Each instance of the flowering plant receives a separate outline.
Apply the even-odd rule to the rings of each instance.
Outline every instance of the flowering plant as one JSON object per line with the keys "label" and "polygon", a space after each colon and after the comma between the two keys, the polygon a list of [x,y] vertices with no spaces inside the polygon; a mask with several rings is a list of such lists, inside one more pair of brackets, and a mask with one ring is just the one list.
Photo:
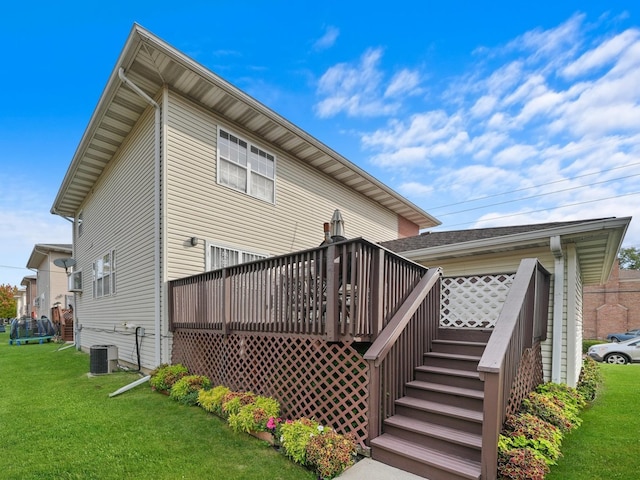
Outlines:
{"label": "flowering plant", "polygon": [[276,399],[268,397],[256,396],[253,402],[241,406],[237,412],[229,415],[228,422],[231,429],[237,432],[243,431],[248,433],[254,431],[266,431],[268,420],[279,414],[280,406]]}
{"label": "flowering plant", "polygon": [[307,464],[306,453],[306,447],[310,440],[318,431],[319,423],[313,420],[306,418],[300,418],[300,419],[285,423],[280,425],[280,443],[286,455],[296,462],[305,465]]}
{"label": "flowering plant", "polygon": [[322,479],[331,479],[343,472],[348,467],[354,463],[356,454],[357,445],[352,435],[341,435],[330,429],[318,426],[319,434],[312,436],[309,441],[306,447],[306,457],[309,464],[314,466],[316,472]]}
{"label": "flowering plant", "polygon": [[185,405],[196,405],[197,403],[200,390],[207,390],[211,388],[211,383],[208,377],[201,375],[186,375],[179,380],[172,386],[170,396],[173,399]]}
{"label": "flowering plant", "polygon": [[161,364],[150,373],[151,378],[149,382],[152,390],[157,391],[166,392],[170,391],[173,385],[184,376],[188,375],[188,368],[181,364],[170,365],[168,364]]}

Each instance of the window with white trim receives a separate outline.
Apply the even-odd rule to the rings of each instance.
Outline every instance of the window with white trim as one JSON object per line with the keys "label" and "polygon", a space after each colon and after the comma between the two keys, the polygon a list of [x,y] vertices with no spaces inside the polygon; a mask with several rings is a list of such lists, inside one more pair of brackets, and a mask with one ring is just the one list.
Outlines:
{"label": "window with white trim", "polygon": [[115,251],[114,249],[96,260],[93,264],[93,297],[96,298],[115,294],[116,290],[116,265],[115,260],[116,258]]}
{"label": "window with white trim", "polygon": [[237,249],[231,248],[217,244],[206,242],[206,252],[205,257],[206,269],[207,271],[220,269],[260,259],[267,258],[269,255]]}
{"label": "window with white trim", "polygon": [[83,230],[83,211],[80,211],[78,214],[77,220],[76,225],[77,223],[77,233],[78,237],[82,236]]}
{"label": "window with white trim", "polygon": [[240,191],[259,199],[275,203],[275,165],[276,159],[274,155],[250,143],[223,129],[219,129],[218,146],[218,183]]}

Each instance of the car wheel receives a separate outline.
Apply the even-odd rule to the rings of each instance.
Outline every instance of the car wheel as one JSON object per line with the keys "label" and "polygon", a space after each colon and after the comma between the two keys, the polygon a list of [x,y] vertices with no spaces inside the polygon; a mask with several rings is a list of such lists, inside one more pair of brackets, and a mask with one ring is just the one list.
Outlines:
{"label": "car wheel", "polygon": [[617,343],[620,341],[617,337],[612,337],[611,340],[612,342]]}
{"label": "car wheel", "polygon": [[605,356],[604,360],[606,363],[613,364],[619,364],[623,365],[628,363],[629,361],[626,356],[618,353],[613,353],[606,356]]}

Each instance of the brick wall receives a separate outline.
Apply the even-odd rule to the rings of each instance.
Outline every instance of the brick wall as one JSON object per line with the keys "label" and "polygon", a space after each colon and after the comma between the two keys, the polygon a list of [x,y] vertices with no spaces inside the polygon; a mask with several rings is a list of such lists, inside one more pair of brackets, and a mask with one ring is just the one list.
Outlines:
{"label": "brick wall", "polygon": [[616,262],[607,284],[595,286],[585,286],[583,292],[583,339],[605,339],[608,333],[621,332],[634,328],[640,328],[640,270],[620,270]]}

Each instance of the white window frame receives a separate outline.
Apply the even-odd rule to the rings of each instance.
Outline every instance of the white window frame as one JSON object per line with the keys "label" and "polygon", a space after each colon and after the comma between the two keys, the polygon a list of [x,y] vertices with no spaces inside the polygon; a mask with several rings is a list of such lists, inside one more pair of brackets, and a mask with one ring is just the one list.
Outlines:
{"label": "white window frame", "polygon": [[275,204],[276,194],[276,155],[236,134],[232,130],[219,126],[217,138],[217,183],[241,192],[260,200]]}
{"label": "white window frame", "polygon": [[[93,298],[102,298],[102,297],[115,295],[116,291],[116,255],[115,250],[109,250],[109,251],[97,259],[92,264],[92,284]],[[108,272],[105,271],[105,265],[108,261]]]}
{"label": "white window frame", "polygon": [[81,237],[83,233],[83,211],[79,211],[76,223],[77,227],[77,237]]}
{"label": "white window frame", "polygon": [[[270,255],[237,248],[228,246],[221,243],[209,241],[205,241],[205,267],[206,271],[216,270],[269,257]],[[221,253],[226,253],[230,255],[226,261],[215,261],[219,256],[214,254],[213,248],[217,250]]]}

